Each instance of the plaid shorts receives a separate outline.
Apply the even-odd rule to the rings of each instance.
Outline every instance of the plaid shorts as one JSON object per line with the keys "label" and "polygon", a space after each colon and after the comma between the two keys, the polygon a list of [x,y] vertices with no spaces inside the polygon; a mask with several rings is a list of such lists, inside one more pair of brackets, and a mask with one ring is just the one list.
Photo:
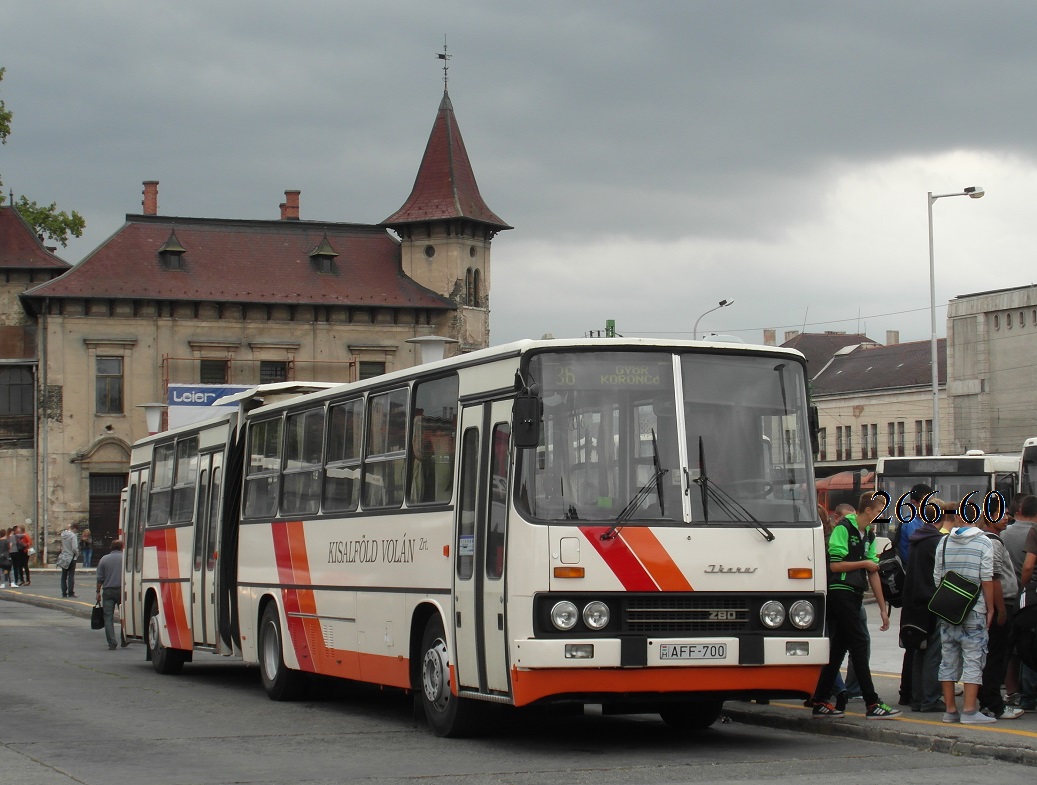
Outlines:
{"label": "plaid shorts", "polygon": [[971,613],[967,623],[960,625],[953,625],[944,621],[940,622],[942,649],[938,677],[939,681],[962,681],[963,683],[982,684],[982,673],[986,659],[988,635],[984,617],[977,621]]}

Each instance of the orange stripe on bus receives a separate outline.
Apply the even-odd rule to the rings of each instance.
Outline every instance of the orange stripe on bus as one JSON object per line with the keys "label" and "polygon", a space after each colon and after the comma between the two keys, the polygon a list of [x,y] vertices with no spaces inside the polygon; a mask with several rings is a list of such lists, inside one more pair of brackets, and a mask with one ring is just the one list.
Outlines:
{"label": "orange stripe on bus", "polygon": [[692,591],[693,588],[665,548],[653,532],[649,528],[629,527],[622,530],[619,535],[628,545],[658,585],[662,591]]}
{"label": "orange stripe on bus", "polygon": [[679,668],[597,669],[587,668],[527,670],[512,668],[513,697],[516,706],[523,706],[544,698],[569,694],[702,692],[723,694],[729,692],[756,690],[789,690],[811,695],[816,686],[821,668],[820,664],[795,666],[709,667]]}

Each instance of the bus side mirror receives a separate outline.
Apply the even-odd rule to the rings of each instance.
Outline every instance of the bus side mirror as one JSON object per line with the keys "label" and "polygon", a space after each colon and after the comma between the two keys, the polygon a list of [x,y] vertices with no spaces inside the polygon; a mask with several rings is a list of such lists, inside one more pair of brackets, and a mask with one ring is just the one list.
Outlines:
{"label": "bus side mirror", "polygon": [[534,394],[521,394],[514,400],[512,421],[513,435],[513,443],[517,449],[528,449],[537,447],[539,440],[540,425],[542,417],[542,405],[538,396]]}
{"label": "bus side mirror", "polygon": [[819,454],[819,415],[817,405],[810,405],[808,418],[809,420],[809,432],[812,454],[816,458]]}

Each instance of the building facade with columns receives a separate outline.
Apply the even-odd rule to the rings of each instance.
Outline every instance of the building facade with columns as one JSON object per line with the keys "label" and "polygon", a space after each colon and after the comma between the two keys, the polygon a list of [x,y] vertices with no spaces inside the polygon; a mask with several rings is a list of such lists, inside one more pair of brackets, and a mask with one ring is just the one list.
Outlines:
{"label": "building facade with columns", "polygon": [[416,364],[415,338],[441,336],[450,339],[455,353],[489,345],[490,245],[497,232],[511,228],[488,208],[480,194],[449,98],[445,91],[410,195],[401,208],[377,226],[305,219],[299,191],[287,190],[276,221],[163,216],[158,210],[159,182],[145,181],[141,214],[128,214],[122,227],[71,271],[22,293],[21,300],[36,325],[39,358],[36,467],[38,529],[52,549],[62,528],[74,521],[91,528],[99,556],[116,535],[119,498],[133,441],[148,434],[143,405],[171,403],[178,390],[189,389],[189,398],[213,397],[228,386],[295,380],[347,382]]}

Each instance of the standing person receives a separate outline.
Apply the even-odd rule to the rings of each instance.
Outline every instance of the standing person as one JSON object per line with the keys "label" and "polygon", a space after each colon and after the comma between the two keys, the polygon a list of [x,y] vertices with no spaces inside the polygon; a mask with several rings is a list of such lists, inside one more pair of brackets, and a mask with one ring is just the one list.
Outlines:
{"label": "standing person", "polygon": [[78,535],[79,523],[72,523],[61,534],[61,549],[56,562],[58,567],[62,570],[60,582],[62,597],[77,597],[74,590],[76,561],[79,552],[78,547],[79,539]]}
{"label": "standing person", "polygon": [[1019,588],[1012,560],[1000,536],[1007,526],[1007,515],[990,517],[990,508],[985,504],[983,514],[977,522],[993,546],[993,600],[995,611],[994,621],[989,628],[986,660],[982,673],[982,682],[978,695],[981,712],[999,719],[1017,719],[1025,713],[1022,709],[1007,705],[1000,689],[1006,678],[1011,643],[1010,639],[1013,620],[1017,609]]}
{"label": "standing person", "polygon": [[[925,520],[922,514],[922,508],[926,497],[933,493],[933,489],[923,482],[913,485],[909,493],[910,501],[917,513],[909,520],[901,524],[901,533],[898,545],[902,563],[906,566],[909,556],[910,536],[924,524]],[[942,505],[938,502],[932,502],[938,506]]]}
{"label": "standing person", "polygon": [[884,507],[883,499],[867,492],[861,496],[856,513],[850,513],[833,529],[828,546],[828,592],[826,608],[826,620],[830,637],[830,660],[822,670],[813,698],[813,718],[835,718],[845,716],[844,712],[827,701],[844,657],[848,652],[867,707],[865,716],[869,719],[891,719],[900,716],[901,712],[881,702],[874,688],[868,660],[868,634],[861,615],[864,590],[869,585],[878,600],[882,631],[889,629],[889,619],[877,572],[878,563],[871,523]]}
{"label": "standing person", "polygon": [[[104,618],[104,627],[109,650],[115,650],[117,646],[114,628],[114,610],[116,606],[121,604],[121,588],[123,565],[123,545],[122,540],[116,539],[111,542],[111,550],[99,562],[96,570],[97,592],[97,600],[102,603]],[[121,644],[125,647],[128,643],[120,627]]]}
{"label": "standing person", "polygon": [[28,565],[30,556],[29,551],[32,545],[32,540],[30,536],[26,531],[24,526],[15,526],[14,530],[17,542],[16,552],[11,553],[14,566],[14,578],[20,585],[25,586],[30,584],[30,574]]}
{"label": "standing person", "polygon": [[12,574],[12,568],[13,564],[10,552],[10,546],[12,539],[11,535],[15,529],[11,528],[10,530],[4,530],[0,529],[0,588],[6,588],[9,582],[13,588],[15,585]]}
{"label": "standing person", "polygon": [[946,706],[941,696],[942,690],[938,677],[941,655],[940,629],[936,618],[927,608],[935,589],[933,574],[937,548],[943,536],[939,521],[926,521],[909,537],[909,554],[905,572],[906,576],[901,615],[901,644],[910,655],[910,672],[908,682],[910,689],[909,700],[913,711],[926,712],[946,712]]}
{"label": "standing person", "polygon": [[[1014,499],[1015,512],[1014,521],[1000,534],[1014,565],[1020,591],[1026,586],[1027,582],[1023,580],[1023,569],[1028,558],[1037,559],[1037,544],[1034,533],[1037,522],[1037,497],[1030,494]],[[1028,711],[1037,710],[1037,673],[1020,660],[1014,653],[1010,658],[1006,685],[1010,693],[1009,702]]]}
{"label": "standing person", "polygon": [[82,533],[80,540],[80,548],[83,558],[83,566],[86,570],[92,567],[92,560],[93,542],[90,529],[86,528]]}
{"label": "standing person", "polygon": [[[934,584],[938,585],[946,572],[952,570],[981,586],[982,590],[974,606],[965,617],[962,624],[952,624],[943,619],[939,621],[941,640],[941,660],[939,676],[947,709],[943,716],[943,722],[970,724],[996,723],[997,719],[979,712],[978,695],[985,663],[988,638],[987,630],[994,617],[994,550],[990,540],[976,526],[962,525],[951,530],[937,549],[933,576]],[[959,714],[955,700],[955,685],[959,679],[964,683],[964,709]]]}

